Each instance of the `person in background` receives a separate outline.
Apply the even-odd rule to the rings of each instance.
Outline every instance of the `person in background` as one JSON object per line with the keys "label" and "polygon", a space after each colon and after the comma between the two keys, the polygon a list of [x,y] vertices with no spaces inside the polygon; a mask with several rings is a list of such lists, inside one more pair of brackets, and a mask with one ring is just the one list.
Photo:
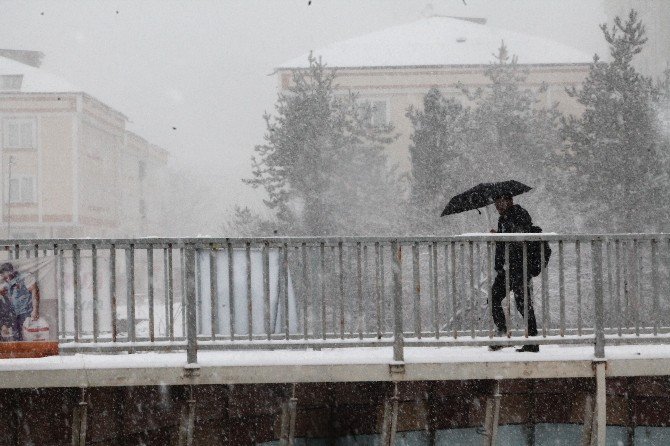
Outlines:
{"label": "person in background", "polygon": [[24,323],[29,317],[36,321],[39,317],[40,299],[39,289],[32,275],[21,275],[14,267],[12,263],[7,262],[0,265],[0,276],[4,282],[2,286],[6,287],[5,293],[9,298],[15,314],[14,323],[12,328],[15,341],[23,341],[23,334],[22,329]]}
{"label": "person in background", "polygon": [[14,311],[13,305],[8,296],[8,289],[5,285],[0,288],[0,342],[9,342],[14,340],[13,328],[15,324],[16,318]]}

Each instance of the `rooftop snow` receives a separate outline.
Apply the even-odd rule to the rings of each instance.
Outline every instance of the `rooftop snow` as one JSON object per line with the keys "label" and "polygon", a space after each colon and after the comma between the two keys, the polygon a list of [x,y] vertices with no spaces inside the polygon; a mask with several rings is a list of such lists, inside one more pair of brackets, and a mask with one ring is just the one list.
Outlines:
{"label": "rooftop snow", "polygon": [[[331,67],[391,67],[416,66],[483,65],[489,64],[495,60],[494,55],[504,40],[510,55],[517,55],[520,64],[583,64],[592,62],[592,56],[579,50],[548,39],[448,17],[432,17],[393,27],[336,43],[313,51],[316,57],[321,56],[324,63]],[[279,65],[278,69],[303,68],[308,66],[308,53]]]}
{"label": "rooftop snow", "polygon": [[[52,92],[80,92],[81,90],[59,77],[41,69],[26,65],[8,58],[0,57],[0,75],[23,75],[23,80],[19,91],[31,93]],[[6,90],[10,92],[14,90]]]}

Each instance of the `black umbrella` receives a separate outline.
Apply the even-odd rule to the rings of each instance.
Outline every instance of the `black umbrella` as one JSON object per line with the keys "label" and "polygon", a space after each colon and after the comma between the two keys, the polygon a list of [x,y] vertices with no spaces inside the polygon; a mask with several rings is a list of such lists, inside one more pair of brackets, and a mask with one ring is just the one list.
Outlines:
{"label": "black umbrella", "polygon": [[495,199],[504,196],[516,196],[522,194],[531,190],[532,188],[517,181],[513,180],[493,183],[482,183],[464,192],[453,197],[449,202],[441,214],[442,216],[455,214],[484,207],[493,203]]}

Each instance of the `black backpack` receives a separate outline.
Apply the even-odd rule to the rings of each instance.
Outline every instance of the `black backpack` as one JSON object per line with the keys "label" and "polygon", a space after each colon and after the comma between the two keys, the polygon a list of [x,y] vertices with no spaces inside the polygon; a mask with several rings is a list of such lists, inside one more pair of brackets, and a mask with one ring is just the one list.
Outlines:
{"label": "black backpack", "polygon": [[[527,253],[528,257],[528,272],[533,277],[537,277],[541,272],[543,267],[546,267],[549,261],[552,252],[548,242],[546,241],[532,241],[528,243]],[[531,233],[542,233],[542,229],[538,226],[531,226],[528,232]],[[544,259],[541,258],[542,256],[541,248],[544,244]]]}

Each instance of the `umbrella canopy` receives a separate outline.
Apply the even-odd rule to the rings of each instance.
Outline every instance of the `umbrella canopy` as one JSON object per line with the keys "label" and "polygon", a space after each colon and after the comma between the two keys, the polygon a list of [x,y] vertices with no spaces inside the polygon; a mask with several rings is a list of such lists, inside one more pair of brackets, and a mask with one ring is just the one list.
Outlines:
{"label": "umbrella canopy", "polygon": [[522,194],[531,190],[532,188],[517,181],[513,180],[493,183],[482,183],[464,192],[453,197],[449,202],[441,214],[443,216],[455,214],[484,207],[493,203],[495,199],[504,196],[516,196]]}

